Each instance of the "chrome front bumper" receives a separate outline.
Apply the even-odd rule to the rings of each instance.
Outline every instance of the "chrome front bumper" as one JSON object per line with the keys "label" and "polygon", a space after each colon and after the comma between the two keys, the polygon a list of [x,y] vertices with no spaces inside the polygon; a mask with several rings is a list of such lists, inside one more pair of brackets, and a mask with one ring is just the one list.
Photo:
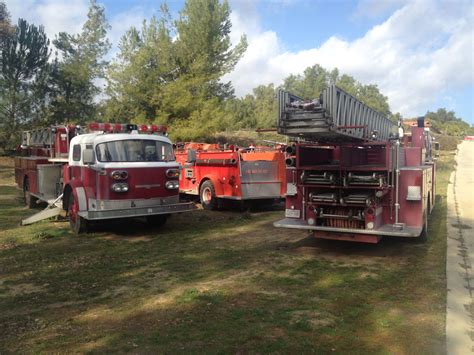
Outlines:
{"label": "chrome front bumper", "polygon": [[118,218],[126,218],[148,216],[152,215],[169,214],[185,212],[191,211],[197,208],[195,206],[191,201],[186,203],[182,203],[163,205],[159,205],[144,207],[139,207],[123,209],[106,210],[94,211],[81,211],[77,214],[82,217],[88,220],[113,219]]}
{"label": "chrome front bumper", "polygon": [[340,228],[308,225],[305,221],[299,219],[285,218],[281,220],[273,223],[274,227],[296,229],[301,229],[315,231],[335,232],[340,233],[359,234],[381,236],[406,237],[419,237],[422,231],[422,228],[405,226],[403,229],[395,228],[392,224],[387,224],[375,230],[361,229]]}

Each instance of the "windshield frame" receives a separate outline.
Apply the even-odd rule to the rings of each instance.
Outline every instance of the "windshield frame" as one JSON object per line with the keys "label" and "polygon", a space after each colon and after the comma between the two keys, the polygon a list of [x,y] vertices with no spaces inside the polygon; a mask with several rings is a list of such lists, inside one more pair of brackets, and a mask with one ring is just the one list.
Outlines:
{"label": "windshield frame", "polygon": [[[165,141],[152,139],[134,138],[129,139],[105,141],[97,144],[94,149],[97,161],[101,163],[147,163],[168,162],[172,162],[176,161],[175,155],[173,149],[173,145],[170,143]],[[137,152],[144,157],[140,159],[130,159],[130,149],[132,146],[132,142],[141,142],[141,150]],[[156,159],[146,159],[146,154],[145,146],[155,147]],[[117,153],[119,145],[123,151],[121,155],[127,159],[120,159]],[[114,154],[109,153],[112,147],[115,151],[115,155],[117,159],[113,159]],[[104,159],[104,156],[102,156],[108,152],[111,159]],[[162,154],[158,153],[161,148]],[[166,148],[169,152],[165,152]],[[154,144],[150,144],[152,141]],[[165,157],[167,154],[168,158]]]}

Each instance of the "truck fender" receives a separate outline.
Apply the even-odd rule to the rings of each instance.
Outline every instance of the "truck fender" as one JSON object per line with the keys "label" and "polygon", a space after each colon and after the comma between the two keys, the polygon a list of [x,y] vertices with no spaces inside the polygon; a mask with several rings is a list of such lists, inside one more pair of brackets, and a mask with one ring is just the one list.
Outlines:
{"label": "truck fender", "polygon": [[87,199],[85,189],[80,181],[71,181],[64,187],[63,194],[63,209],[66,210],[68,209],[70,193],[72,193],[79,205],[79,211],[87,211],[88,208],[87,203]]}

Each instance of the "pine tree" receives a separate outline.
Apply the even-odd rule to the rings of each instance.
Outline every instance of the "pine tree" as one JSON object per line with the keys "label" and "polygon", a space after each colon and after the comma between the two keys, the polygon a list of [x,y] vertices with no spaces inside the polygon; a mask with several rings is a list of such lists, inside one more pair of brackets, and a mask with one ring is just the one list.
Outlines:
{"label": "pine tree", "polygon": [[61,55],[57,65],[57,70],[52,73],[56,96],[52,103],[53,120],[60,122],[72,120],[77,123],[83,123],[95,118],[97,111],[97,105],[94,100],[101,93],[101,89],[96,85],[96,80],[104,77],[107,63],[103,58],[107,53],[111,46],[106,36],[109,28],[105,15],[105,11],[103,7],[97,4],[96,0],[91,0],[86,21],[82,28],[81,34],[73,35],[63,32],[59,33],[57,37],[53,42]]}
{"label": "pine tree", "polygon": [[38,27],[28,24],[24,19],[20,19],[12,34],[4,38],[3,47],[1,53],[1,72],[0,83],[1,87],[0,112],[0,120],[2,127],[2,133],[3,137],[0,137],[0,141],[4,148],[7,147],[11,148],[15,145],[21,126],[30,122],[32,113],[31,100],[31,89],[37,77],[39,77],[47,66],[50,53],[49,48],[49,42],[42,26]]}

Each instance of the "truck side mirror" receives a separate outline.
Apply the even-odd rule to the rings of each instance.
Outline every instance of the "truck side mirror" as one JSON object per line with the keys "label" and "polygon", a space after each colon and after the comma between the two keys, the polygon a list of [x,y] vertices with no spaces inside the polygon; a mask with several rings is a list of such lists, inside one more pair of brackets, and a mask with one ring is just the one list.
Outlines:
{"label": "truck side mirror", "polygon": [[195,163],[197,158],[196,152],[197,151],[193,149],[189,149],[187,153],[187,162],[190,163]]}
{"label": "truck side mirror", "polygon": [[95,163],[94,150],[89,148],[86,148],[83,152],[83,163],[87,165],[90,165]]}

